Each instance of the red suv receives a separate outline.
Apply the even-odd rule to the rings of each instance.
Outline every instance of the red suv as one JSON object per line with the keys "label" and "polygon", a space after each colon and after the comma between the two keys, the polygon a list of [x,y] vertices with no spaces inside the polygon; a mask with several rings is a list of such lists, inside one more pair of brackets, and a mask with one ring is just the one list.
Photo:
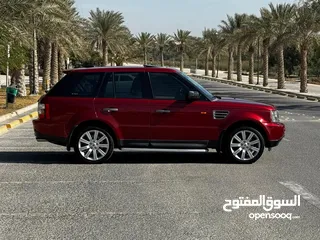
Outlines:
{"label": "red suv", "polygon": [[158,151],[165,151],[176,150],[193,152],[214,149],[222,153],[227,157],[242,163],[252,163],[258,160],[266,148],[276,147],[285,135],[285,125],[279,122],[279,115],[274,106],[239,99],[218,97],[213,95],[198,83],[187,75],[175,69],[150,66],[140,67],[99,67],[75,69],[65,72],[66,74],[49,92],[40,98],[38,108],[39,116],[33,123],[36,139],[65,146],[69,152],[72,147],[78,156],[87,163],[100,163],[110,158],[115,149],[134,148],[141,148]]}

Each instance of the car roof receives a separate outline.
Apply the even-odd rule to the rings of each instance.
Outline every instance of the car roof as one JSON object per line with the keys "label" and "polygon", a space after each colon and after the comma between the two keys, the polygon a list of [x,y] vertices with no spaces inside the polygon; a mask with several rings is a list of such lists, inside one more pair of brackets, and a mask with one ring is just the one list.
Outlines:
{"label": "car roof", "polygon": [[168,67],[164,67],[149,65],[145,65],[141,66],[112,66],[98,67],[94,66],[90,67],[85,67],[68,69],[64,70],[64,73],[73,72],[110,72],[114,71],[119,72],[123,71],[127,72],[131,70],[132,71],[139,70],[137,71],[144,69],[151,72],[157,71],[158,72],[168,72],[175,73],[179,71],[178,69]]}

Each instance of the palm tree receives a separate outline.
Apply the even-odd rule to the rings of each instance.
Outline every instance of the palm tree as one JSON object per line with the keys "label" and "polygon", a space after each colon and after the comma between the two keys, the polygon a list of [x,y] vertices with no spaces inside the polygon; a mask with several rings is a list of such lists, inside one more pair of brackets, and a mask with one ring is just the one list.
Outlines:
{"label": "palm tree", "polygon": [[274,37],[274,42],[275,48],[277,52],[278,76],[278,89],[283,89],[285,86],[285,82],[284,59],[284,47],[288,42],[288,41],[292,40],[291,37],[293,33],[294,27],[294,16],[296,9],[296,5],[286,4],[288,3],[273,5],[275,4],[269,3],[269,9],[263,8],[262,12],[270,22],[269,21],[271,28],[271,32],[269,32],[269,36]]}
{"label": "palm tree", "polygon": [[146,32],[142,32],[138,34],[138,35],[135,39],[136,43],[142,48],[144,57],[144,64],[147,64],[147,56],[148,50],[150,47],[154,42],[154,36],[151,34]]}
{"label": "palm tree", "polygon": [[[1,1],[0,4],[0,45],[6,46],[9,44],[18,46],[23,49],[24,46],[30,46],[31,42],[28,33],[28,23],[24,17],[24,12],[29,10],[32,6],[32,2],[24,0],[8,0],[6,1]],[[14,72],[16,83],[18,87],[18,96],[26,96],[25,75],[25,63],[27,54],[25,53],[20,56],[18,66],[14,67]]]}
{"label": "palm tree", "polygon": [[222,43],[223,43],[219,32],[215,29],[204,29],[203,33],[202,31],[203,37],[203,47],[202,45],[203,50],[201,51],[199,55],[206,53],[205,62],[205,75],[209,75],[209,61],[211,57],[211,63],[212,77],[215,77],[216,61],[216,57],[222,47]]}
{"label": "palm tree", "polygon": [[32,37],[32,64],[30,84],[33,87],[29,89],[32,94],[39,94],[39,73],[38,52],[38,45],[39,35],[46,35],[46,31],[48,30],[48,26],[43,24],[49,19],[52,21],[55,21],[51,19],[60,18],[63,14],[64,9],[62,4],[67,1],[57,0],[53,0],[49,1],[45,0],[31,0],[31,8],[29,8],[23,12],[23,15],[28,23],[29,21],[28,28],[28,32],[29,30]]}
{"label": "palm tree", "polygon": [[[259,32],[260,34],[259,29],[256,28],[256,21],[257,17],[253,15],[251,15],[246,18],[246,20],[243,25],[241,31],[241,37],[243,41],[243,45],[247,47],[244,48],[248,51],[249,57],[249,84],[253,84],[254,76],[254,63],[255,57],[256,45],[259,44],[260,39]],[[258,73],[259,75],[259,71],[258,69]]]}
{"label": "palm tree", "polygon": [[262,44],[262,48],[263,48],[262,52],[263,62],[263,86],[268,86],[269,70],[269,52],[270,44],[271,44],[273,40],[272,31],[273,26],[272,23],[272,17],[270,11],[266,8],[261,8],[260,11],[260,15],[262,16],[258,17],[252,16],[251,20],[252,22],[250,25],[254,32],[255,30],[256,32],[259,40],[259,42],[261,38]]}
{"label": "palm tree", "polygon": [[156,39],[156,43],[158,46],[160,52],[161,58],[161,66],[164,66],[164,51],[165,47],[167,47],[171,39],[170,36],[164,33],[161,33],[157,35]]}
{"label": "palm tree", "polygon": [[108,65],[108,50],[113,47],[111,45],[116,45],[120,35],[122,37],[124,30],[126,33],[127,28],[124,24],[124,18],[122,13],[113,11],[107,11],[101,10],[97,7],[96,11],[90,11],[90,15],[89,19],[90,23],[90,34],[92,38],[92,41],[102,48],[103,62],[104,66]]}
{"label": "palm tree", "polygon": [[173,38],[176,44],[177,45],[179,46],[180,58],[180,71],[183,71],[184,65],[184,58],[185,50],[188,45],[189,39],[191,32],[191,31],[184,30],[178,29],[176,33],[174,33],[174,37]]}
{"label": "palm tree", "polygon": [[59,54],[58,44],[55,42],[52,43],[51,51],[52,51],[50,55],[51,55],[51,58],[50,63],[51,61],[50,68],[50,87],[52,87],[57,83],[59,79],[58,64],[58,52]]}
{"label": "palm tree", "polygon": [[128,28],[126,32],[125,30],[123,33],[123,36],[120,37],[118,41],[118,44],[113,47],[111,51],[112,58],[111,56],[112,61],[117,65],[115,66],[122,66],[124,62],[125,62],[133,56],[133,54],[134,50],[132,46],[134,45],[135,41],[135,40]]}
{"label": "palm tree", "polygon": [[46,50],[47,52],[45,59],[47,61],[44,65],[50,66],[50,72],[48,69],[46,72],[46,77],[50,77],[50,83],[51,87],[55,84],[61,79],[65,61],[69,54],[72,53],[77,56],[86,54],[86,49],[84,48],[85,42],[85,32],[88,28],[85,20],[80,17],[77,11],[74,6],[74,2],[70,0],[71,1],[65,1],[64,13],[60,21],[53,22],[55,21],[50,22],[53,28],[59,30],[59,34],[55,34],[51,32],[47,35],[47,40],[51,46]]}
{"label": "palm tree", "polygon": [[[242,53],[243,35],[241,31],[242,28],[247,18],[247,14],[236,14],[232,17],[228,15],[227,17],[227,21],[223,20],[221,25],[220,26],[220,27],[225,35],[227,42],[228,40],[229,48],[229,68],[231,71],[231,63],[233,66],[233,51],[235,46],[237,50],[237,81],[242,81]],[[231,73],[228,74],[228,79],[231,79]]]}
{"label": "palm tree", "polygon": [[300,92],[304,93],[308,93],[307,82],[307,71],[308,67],[307,62],[308,51],[312,43],[316,36],[316,33],[320,31],[319,20],[319,15],[316,9],[306,4],[304,4],[297,9],[295,17],[295,37],[299,45],[301,54],[300,73]]}
{"label": "palm tree", "polygon": [[209,74],[209,61],[211,50],[211,40],[210,42],[211,34],[211,30],[205,28],[203,32],[202,30],[203,49],[204,47],[203,53],[204,51],[206,55],[205,58],[205,75],[208,76]]}
{"label": "palm tree", "polygon": [[224,40],[226,43],[228,47],[228,75],[227,79],[230,80],[232,80],[233,69],[234,61],[234,56],[233,58],[234,52],[234,39],[233,39],[236,28],[236,21],[232,16],[228,15],[227,16],[227,20],[222,20],[221,24],[219,26],[221,30]]}

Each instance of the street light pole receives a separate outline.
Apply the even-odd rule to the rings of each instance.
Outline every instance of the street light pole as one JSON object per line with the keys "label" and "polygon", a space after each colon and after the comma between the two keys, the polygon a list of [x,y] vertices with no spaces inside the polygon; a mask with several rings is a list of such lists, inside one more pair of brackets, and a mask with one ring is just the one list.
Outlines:
{"label": "street light pole", "polygon": [[[9,66],[10,50],[10,46],[8,43],[7,48],[7,60],[6,75],[6,90],[7,92],[7,89],[9,86]],[[6,108],[8,108],[8,104],[7,93],[6,93],[5,98],[6,96]]]}

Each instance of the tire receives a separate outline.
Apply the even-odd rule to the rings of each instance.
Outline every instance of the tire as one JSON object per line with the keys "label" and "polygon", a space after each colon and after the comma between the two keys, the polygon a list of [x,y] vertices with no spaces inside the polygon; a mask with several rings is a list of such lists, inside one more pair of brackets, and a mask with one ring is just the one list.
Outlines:
{"label": "tire", "polygon": [[[245,164],[255,163],[262,155],[264,151],[265,147],[265,142],[264,138],[260,132],[252,127],[248,127],[244,126],[236,129],[227,134],[226,138],[224,142],[224,152],[227,156],[229,158],[234,161]],[[243,139],[245,135],[245,142]]]}
{"label": "tire", "polygon": [[[90,126],[83,129],[77,134],[74,145],[75,152],[82,162],[93,164],[97,164],[102,163],[110,159],[113,153],[114,149],[114,141],[110,134],[105,130],[94,126]],[[91,137],[91,142],[90,139],[88,133]]]}

